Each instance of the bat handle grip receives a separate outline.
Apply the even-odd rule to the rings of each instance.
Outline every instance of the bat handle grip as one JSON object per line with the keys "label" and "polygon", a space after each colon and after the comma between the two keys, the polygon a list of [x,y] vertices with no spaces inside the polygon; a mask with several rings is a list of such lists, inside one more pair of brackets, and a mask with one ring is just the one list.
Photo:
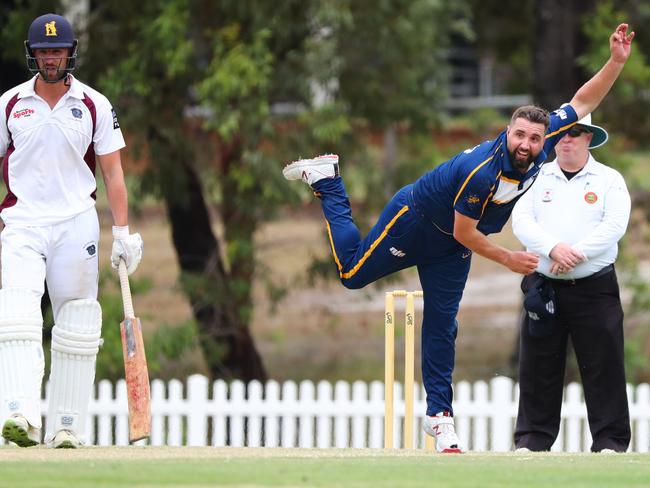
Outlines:
{"label": "bat handle grip", "polygon": [[118,269],[123,305],[125,318],[133,318],[135,317],[131,293],[126,264],[124,260],[120,258]]}

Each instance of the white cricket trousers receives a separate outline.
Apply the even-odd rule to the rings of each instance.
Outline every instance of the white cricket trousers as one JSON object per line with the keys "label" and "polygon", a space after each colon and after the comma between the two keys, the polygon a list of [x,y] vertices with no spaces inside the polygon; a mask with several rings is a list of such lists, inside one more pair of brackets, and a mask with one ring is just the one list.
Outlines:
{"label": "white cricket trousers", "polygon": [[52,305],[55,321],[61,306],[67,301],[78,299],[97,299],[98,283],[99,225],[96,209],[92,207],[84,212],[68,220],[54,225],[34,227],[12,225],[5,227],[0,236],[1,244],[2,288],[12,287],[28,289],[42,296],[44,292],[44,282],[47,281],[48,291]]}

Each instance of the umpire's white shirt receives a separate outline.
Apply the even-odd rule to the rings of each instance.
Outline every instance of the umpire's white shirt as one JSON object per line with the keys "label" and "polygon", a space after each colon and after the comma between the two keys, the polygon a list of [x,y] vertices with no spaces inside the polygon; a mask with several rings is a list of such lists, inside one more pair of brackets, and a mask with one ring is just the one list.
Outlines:
{"label": "umpire's white shirt", "polygon": [[29,226],[46,226],[65,221],[94,206],[94,195],[96,190],[95,169],[95,155],[109,154],[125,146],[124,140],[110,103],[104,95],[72,77],[70,88],[53,109],[34,91],[35,77],[4,93],[0,99],[0,156],[4,156],[3,175],[8,192],[0,211],[0,216],[6,225]]}
{"label": "umpire's white shirt", "polygon": [[[556,160],[543,166],[534,185],[515,205],[512,215],[513,230],[518,239],[526,246],[527,250],[539,254],[540,261],[537,271],[547,276],[558,279],[576,279],[589,276],[615,261],[618,251],[617,243],[624,234],[628,224],[631,205],[630,198],[624,179],[619,172],[598,162],[590,155],[587,163],[581,171],[570,180],[566,178]],[[571,273],[556,275],[550,273],[552,261],[549,255],[554,246],[561,242],[568,243],[585,255],[588,260],[577,265]]]}

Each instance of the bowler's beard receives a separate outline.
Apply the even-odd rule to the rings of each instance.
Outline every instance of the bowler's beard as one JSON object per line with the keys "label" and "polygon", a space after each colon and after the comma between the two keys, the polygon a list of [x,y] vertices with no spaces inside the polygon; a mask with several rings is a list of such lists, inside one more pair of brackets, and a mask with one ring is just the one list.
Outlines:
{"label": "bowler's beard", "polygon": [[530,165],[534,160],[536,156],[531,152],[529,152],[528,156],[523,160],[517,157],[516,151],[508,151],[509,156],[511,162],[516,169],[523,170],[527,170]]}

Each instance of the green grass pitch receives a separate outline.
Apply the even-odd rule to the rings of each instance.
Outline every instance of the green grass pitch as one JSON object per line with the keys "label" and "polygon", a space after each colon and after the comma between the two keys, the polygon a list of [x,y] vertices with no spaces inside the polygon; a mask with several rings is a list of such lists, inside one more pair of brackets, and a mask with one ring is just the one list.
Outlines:
{"label": "green grass pitch", "polygon": [[646,487],[650,485],[650,454],[469,453],[461,455],[445,455],[416,451],[285,449],[157,447],[92,447],[76,450],[52,450],[41,447],[22,449],[11,447],[0,447],[0,487],[40,488],[69,486],[99,488],[146,487],[263,487],[270,486],[293,487],[442,487],[521,488],[551,487],[555,488]]}

